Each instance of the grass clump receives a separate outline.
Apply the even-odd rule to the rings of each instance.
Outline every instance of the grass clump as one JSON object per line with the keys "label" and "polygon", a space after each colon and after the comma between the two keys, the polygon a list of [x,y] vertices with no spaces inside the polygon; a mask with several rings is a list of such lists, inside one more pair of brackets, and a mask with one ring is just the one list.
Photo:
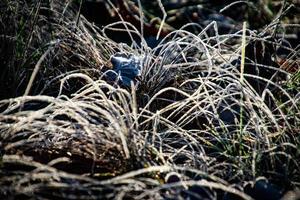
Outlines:
{"label": "grass clump", "polygon": [[[45,17],[44,12],[50,17],[45,20],[45,25],[53,31],[45,33],[34,25],[25,22],[21,38],[31,34],[32,42],[24,42],[29,47],[26,54],[24,49],[18,50],[17,42],[13,40],[12,55],[4,58],[5,73],[16,78],[14,82],[22,88],[18,95],[11,95],[0,100],[0,145],[1,149],[0,196],[4,198],[36,198],[131,199],[257,199],[269,196],[276,199],[296,193],[299,187],[300,139],[299,135],[300,119],[298,52],[297,47],[277,42],[284,25],[278,24],[254,31],[244,25],[244,29],[225,33],[219,32],[219,25],[215,20],[203,27],[191,22],[170,32],[165,31],[162,22],[154,35],[160,37],[153,49],[148,46],[146,32],[140,27],[125,20],[115,1],[109,3],[121,20],[104,26],[100,28],[86,20],[76,9],[76,3],[54,1],[44,7],[31,1],[21,8],[19,1],[4,2],[10,6],[3,9],[10,13],[14,9],[20,18],[10,18],[14,25],[23,20],[23,13],[33,7],[36,22]],[[113,68],[110,58],[118,53],[139,58],[142,66],[140,76],[129,86],[123,86],[107,77]],[[130,40],[120,44],[109,37],[110,31]],[[8,32],[0,38],[9,43]],[[160,1],[159,10],[167,9],[164,3]],[[24,58],[20,59],[15,51],[20,51]],[[28,52],[35,54],[34,58],[26,56]],[[277,52],[285,50],[284,57]],[[147,21],[141,21],[140,26],[146,25]],[[144,6],[143,2],[138,2],[139,7]],[[31,26],[33,33],[27,33]],[[17,71],[13,76],[9,71]],[[285,64],[278,59],[285,59]],[[12,29],[20,29],[18,25]],[[140,19],[143,14],[140,9]]]}

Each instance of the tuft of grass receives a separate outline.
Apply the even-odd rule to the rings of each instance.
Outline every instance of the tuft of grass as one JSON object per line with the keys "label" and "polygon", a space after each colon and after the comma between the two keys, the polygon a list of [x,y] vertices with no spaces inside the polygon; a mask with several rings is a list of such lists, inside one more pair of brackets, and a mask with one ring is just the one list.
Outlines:
{"label": "tuft of grass", "polygon": [[[27,43],[29,53],[38,51],[36,63],[30,66],[24,82],[27,89],[24,95],[0,100],[0,139],[1,143],[0,198],[53,198],[120,199],[124,198],[141,199],[178,199],[194,198],[220,199],[229,198],[252,199],[256,197],[247,191],[246,185],[250,185],[252,189],[262,179],[268,179],[268,187],[276,186],[280,188],[277,195],[282,196],[285,191],[297,189],[300,183],[299,154],[300,100],[299,90],[292,90],[286,85],[297,82],[298,73],[293,73],[277,65],[270,53],[275,42],[263,36],[269,32],[278,31],[278,27],[270,26],[258,33],[250,29],[246,30],[246,26],[234,33],[220,34],[217,22],[213,22],[202,28],[194,23],[190,23],[165,35],[156,47],[150,48],[145,41],[144,33],[124,19],[114,3],[109,2],[121,20],[100,28],[86,20],[71,4],[54,4],[55,10],[50,7],[42,8],[52,13],[53,20],[46,21],[53,29],[50,39],[43,42],[46,52]],[[106,78],[106,73],[111,69],[110,58],[117,52],[140,57],[143,68],[138,82],[130,87],[122,87]],[[109,38],[108,31],[113,31],[131,38],[129,44],[117,43]],[[45,35],[37,30],[30,36],[34,42]],[[283,47],[293,53],[290,60],[298,56],[297,49]],[[189,28],[201,30],[195,34]],[[37,19],[43,18],[43,14],[37,14]]]}

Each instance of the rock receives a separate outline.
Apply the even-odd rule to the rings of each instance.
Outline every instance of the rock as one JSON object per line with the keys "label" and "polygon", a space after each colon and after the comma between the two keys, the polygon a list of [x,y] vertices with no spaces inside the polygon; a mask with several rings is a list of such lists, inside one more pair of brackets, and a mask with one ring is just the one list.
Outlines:
{"label": "rock", "polygon": [[277,200],[281,199],[282,194],[280,190],[274,185],[265,180],[257,180],[253,185],[251,184],[246,185],[244,189],[245,193],[249,195],[255,199],[260,200],[258,199],[271,200]]}
{"label": "rock", "polygon": [[140,76],[142,68],[142,58],[132,55],[127,56],[127,55],[119,53],[117,53],[111,57],[111,63],[113,67],[112,71],[108,71],[107,74],[106,74],[111,81],[115,81],[119,83],[120,85],[130,87],[132,80],[135,84],[137,81],[136,77]]}

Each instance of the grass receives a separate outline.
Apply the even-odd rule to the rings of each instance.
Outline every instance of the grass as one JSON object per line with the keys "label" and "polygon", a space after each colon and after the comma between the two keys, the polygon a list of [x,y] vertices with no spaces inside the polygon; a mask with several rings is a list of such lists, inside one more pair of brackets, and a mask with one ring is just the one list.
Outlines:
{"label": "grass", "polygon": [[[17,14],[7,25],[21,22],[24,11],[35,10],[18,38],[30,38],[21,53],[25,55],[41,55],[36,58],[25,56],[15,65],[12,59],[19,58],[19,53],[6,57],[6,74],[16,71],[13,85],[20,84],[20,94],[0,99],[0,145],[1,149],[0,196],[4,198],[87,199],[204,199],[255,199],[258,192],[248,192],[247,185],[254,189],[260,180],[266,180],[268,189],[263,195],[269,195],[268,191],[272,191],[281,197],[286,193],[286,197],[299,187],[300,140],[299,131],[300,123],[299,68],[292,72],[272,60],[271,52],[277,38],[268,38],[268,33],[280,31],[281,24],[254,31],[244,25],[242,30],[232,33],[223,34],[218,32],[218,25],[215,21],[202,28],[193,22],[162,37],[159,31],[156,36],[162,40],[154,49],[147,46],[144,33],[123,18],[120,12],[121,21],[99,28],[77,13],[74,5],[63,2],[46,7],[28,3],[21,8],[18,0],[8,8],[15,9]],[[111,69],[109,58],[117,52],[139,56],[143,63],[142,73],[137,84],[125,88],[106,79],[107,70]],[[130,43],[118,43],[109,38],[107,31],[115,31],[122,35],[129,35]],[[282,46],[293,55],[286,59],[297,64],[298,48]],[[52,29],[50,33],[33,24],[46,21],[45,27]],[[158,8],[167,16],[161,1]],[[164,18],[159,29],[163,30],[163,24],[169,20]],[[191,27],[200,31],[190,32]],[[140,19],[144,14],[139,9]],[[140,8],[144,5],[139,1]]]}

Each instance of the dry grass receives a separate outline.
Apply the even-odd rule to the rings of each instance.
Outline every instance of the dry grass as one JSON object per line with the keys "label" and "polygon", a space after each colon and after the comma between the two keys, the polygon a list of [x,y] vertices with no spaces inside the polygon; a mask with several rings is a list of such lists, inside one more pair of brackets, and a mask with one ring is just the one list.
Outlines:
{"label": "dry grass", "polygon": [[[217,25],[214,21],[197,34],[187,31],[188,27],[197,27],[192,23],[166,35],[158,46],[152,49],[143,40],[143,34],[128,22],[122,21],[99,28],[89,22],[81,15],[77,22],[76,13],[71,5],[65,5],[59,9],[50,7],[40,8],[39,3],[35,9],[44,9],[50,12],[51,19],[46,20],[48,26],[53,28],[51,34],[44,38],[44,32],[39,30],[33,25],[32,42],[23,43],[29,47],[19,51],[25,56],[18,61],[25,69],[16,69],[12,59],[7,65],[7,72],[16,71],[16,83],[23,83],[22,95],[0,100],[0,138],[1,144],[0,197],[6,198],[75,199],[181,199],[194,198],[221,199],[235,197],[242,199],[252,199],[251,194],[246,193],[244,186],[264,177],[271,183],[280,187],[280,194],[299,187],[300,173],[299,129],[300,125],[300,102],[299,85],[290,83],[290,78],[295,76],[291,72],[276,65],[268,55],[267,49],[277,43],[263,36],[277,30],[280,25],[271,26],[259,33],[247,29],[243,37],[246,46],[241,45],[242,31],[230,34],[219,34]],[[117,52],[139,56],[143,63],[142,74],[138,83],[127,89],[107,80],[106,73],[110,68],[109,58]],[[132,40],[131,44],[116,43],[105,34],[107,30],[120,31],[120,34],[128,34]],[[299,61],[299,48],[284,47],[290,52],[289,59]],[[35,59],[28,58],[25,52],[39,52]],[[135,42],[134,37],[141,37],[141,45]],[[32,43],[38,45],[45,44],[44,48],[37,47]],[[216,32],[212,35],[207,34],[208,30]],[[35,19],[44,18],[39,13]],[[240,70],[240,60],[245,63]],[[10,5],[12,9],[17,9],[16,5]],[[270,62],[259,62],[261,58]],[[261,46],[267,48],[259,52]],[[246,51],[246,55],[241,55],[241,51]],[[176,181],[172,181],[172,174]]]}

